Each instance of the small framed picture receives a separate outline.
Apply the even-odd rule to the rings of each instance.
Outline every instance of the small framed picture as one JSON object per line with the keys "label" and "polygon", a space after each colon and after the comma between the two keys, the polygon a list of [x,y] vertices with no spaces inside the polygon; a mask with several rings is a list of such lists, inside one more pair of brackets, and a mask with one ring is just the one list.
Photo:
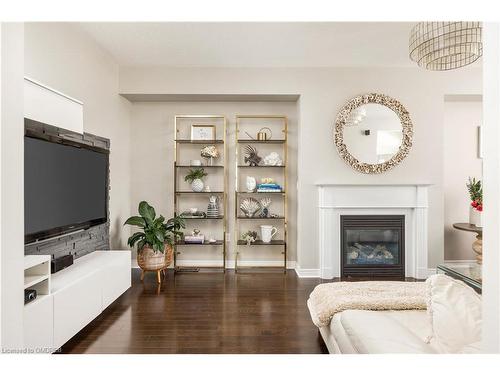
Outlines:
{"label": "small framed picture", "polygon": [[215,140],[216,138],[216,126],[214,125],[205,125],[193,124],[191,127],[191,140],[194,141],[198,140],[201,141]]}

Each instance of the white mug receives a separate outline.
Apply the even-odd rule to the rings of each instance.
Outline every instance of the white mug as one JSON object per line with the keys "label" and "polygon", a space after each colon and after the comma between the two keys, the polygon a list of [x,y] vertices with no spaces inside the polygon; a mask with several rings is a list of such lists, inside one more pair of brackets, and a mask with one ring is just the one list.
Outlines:
{"label": "white mug", "polygon": [[277,228],[270,225],[262,225],[260,226],[261,230],[261,234],[262,242],[266,243],[270,243],[272,238],[275,236],[278,231],[278,229]]}

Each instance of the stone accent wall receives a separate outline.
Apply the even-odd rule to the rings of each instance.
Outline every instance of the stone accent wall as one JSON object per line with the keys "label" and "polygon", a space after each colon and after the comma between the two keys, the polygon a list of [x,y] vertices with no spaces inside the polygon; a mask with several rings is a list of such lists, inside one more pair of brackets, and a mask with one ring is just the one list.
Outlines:
{"label": "stone accent wall", "polygon": [[75,259],[97,250],[109,250],[109,223],[105,223],[100,225],[89,228],[89,229],[55,238],[33,243],[25,246],[25,255],[51,255],[55,258],[69,254],[73,254]]}
{"label": "stone accent wall", "polygon": [[[108,222],[80,231],[25,245],[25,255],[51,255],[55,258],[69,254],[73,254],[75,259],[97,250],[109,250],[110,246],[109,241],[109,219]],[[28,119],[25,118],[25,133],[35,133],[53,136],[84,144],[107,149],[110,150],[110,140],[105,138],[86,133],[81,134]],[[109,208],[108,210],[108,219],[109,217]]]}

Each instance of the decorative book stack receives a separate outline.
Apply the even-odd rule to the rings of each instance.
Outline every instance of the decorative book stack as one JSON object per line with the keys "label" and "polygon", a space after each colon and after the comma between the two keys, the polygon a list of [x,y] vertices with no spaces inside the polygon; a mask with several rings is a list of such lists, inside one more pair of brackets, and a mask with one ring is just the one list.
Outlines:
{"label": "decorative book stack", "polygon": [[257,185],[257,192],[260,193],[268,193],[281,192],[282,190],[281,186],[279,184],[275,183],[262,183]]}
{"label": "decorative book stack", "polygon": [[205,239],[205,236],[203,235],[194,235],[196,236],[190,235],[192,236],[185,236],[184,241],[187,244],[203,244]]}

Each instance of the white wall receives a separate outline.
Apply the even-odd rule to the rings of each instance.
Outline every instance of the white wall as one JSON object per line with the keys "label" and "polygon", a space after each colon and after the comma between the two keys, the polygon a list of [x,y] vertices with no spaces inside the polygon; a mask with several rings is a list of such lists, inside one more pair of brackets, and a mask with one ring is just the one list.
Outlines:
{"label": "white wall", "polygon": [[1,30],[1,81],[0,154],[0,180],[1,184],[0,207],[0,289],[1,325],[0,348],[5,349],[21,349],[23,345],[23,308],[24,300],[23,296],[24,232],[24,176],[22,172],[24,165],[24,151],[23,93],[23,24],[1,23]]}
{"label": "white wall", "polygon": [[[146,200],[156,208],[157,212],[171,217],[173,213],[173,179],[172,170],[174,158],[174,116],[178,114],[212,114],[223,115],[227,117],[228,173],[228,203],[227,214],[231,220],[234,216],[235,154],[235,115],[240,114],[265,114],[287,115],[289,122],[289,143],[288,194],[289,234],[288,261],[296,260],[296,225],[297,141],[297,102],[139,102],[135,102],[132,107],[131,149],[134,153],[131,172],[134,177],[131,182],[131,211],[136,213],[139,200]],[[220,248],[205,249],[201,255],[198,248],[178,248],[182,253],[179,259],[189,261],[188,264],[217,265],[214,261],[220,261]],[[242,251],[243,260],[279,262],[282,258],[280,252],[281,248],[259,246],[248,252]],[[182,158],[182,164],[189,164],[189,159],[201,159],[199,153],[200,147],[182,145],[178,153]],[[240,170],[240,190],[244,185],[245,176],[281,178],[282,174],[268,171],[263,175],[258,175],[262,170]],[[185,210],[193,205],[205,211],[208,202],[204,196],[201,201],[191,200],[184,194],[178,206]],[[231,238],[227,248],[228,267],[233,265],[234,221],[228,220],[228,232]],[[221,226],[187,220],[189,232],[195,225],[204,233],[208,234]],[[215,185],[223,180],[219,172],[216,178],[208,176],[206,180],[213,190],[222,189],[222,185]],[[281,145],[270,150],[264,150],[264,146],[256,145],[262,157],[271,151],[277,151],[281,154]],[[180,187],[184,186],[183,190],[190,190],[184,185],[183,178],[187,169],[183,169],[178,175]],[[242,221],[241,228],[258,230],[251,225],[256,223],[247,221],[244,226]],[[189,130],[192,121],[183,121],[180,126],[184,130]],[[254,133],[267,122],[256,122],[252,129]],[[280,199],[276,199],[271,209],[278,209]],[[212,175],[214,170],[207,169]],[[139,152],[145,148],[148,152]]]}
{"label": "white wall", "polygon": [[[237,68],[231,69],[203,68],[121,67],[120,72],[120,93],[133,94],[299,94],[298,121],[299,126],[298,157],[298,197],[297,234],[298,238],[297,259],[301,269],[317,269],[319,263],[317,250],[316,183],[321,182],[344,183],[432,183],[429,194],[430,203],[429,218],[429,266],[433,267],[444,259],[443,174],[443,128],[444,105],[443,99],[445,94],[482,94],[481,69],[472,68],[440,73],[425,71],[415,68],[396,68],[356,69],[352,68],[288,69],[251,69]],[[338,111],[350,97],[367,92],[380,92],[396,98],[409,110],[415,127],[414,146],[409,156],[402,165],[382,175],[364,175],[354,171],[340,159],[333,143],[333,124]]]}
{"label": "white wall", "polygon": [[499,201],[500,193],[500,133],[499,129],[500,119],[500,68],[500,23],[485,23],[483,40],[484,46],[484,90],[483,103],[484,133],[485,146],[483,162],[484,186],[484,201],[485,205],[484,214],[483,261],[483,351],[487,353],[500,353],[500,274],[499,270],[500,258],[500,205]]}
{"label": "white wall", "polygon": [[25,75],[79,100],[84,103],[84,131],[111,139],[110,170],[110,229],[111,247],[115,249],[126,248],[126,241],[130,230],[122,226],[124,221],[130,216],[129,206],[130,194],[130,103],[118,95],[118,85],[119,73],[118,66],[107,52],[98,47],[95,42],[73,25],[62,23],[25,23]]}
{"label": "white wall", "polygon": [[466,186],[469,176],[478,179],[482,179],[482,161],[478,156],[478,134],[477,127],[482,124],[482,102],[480,97],[464,98],[456,97],[444,102],[444,163],[443,167],[444,177],[443,183],[444,193],[444,224],[445,236],[444,240],[445,248],[444,259],[449,260],[465,260],[476,259],[472,249],[472,243],[475,239],[475,234],[454,229],[452,225],[458,222],[468,222],[470,201]]}

